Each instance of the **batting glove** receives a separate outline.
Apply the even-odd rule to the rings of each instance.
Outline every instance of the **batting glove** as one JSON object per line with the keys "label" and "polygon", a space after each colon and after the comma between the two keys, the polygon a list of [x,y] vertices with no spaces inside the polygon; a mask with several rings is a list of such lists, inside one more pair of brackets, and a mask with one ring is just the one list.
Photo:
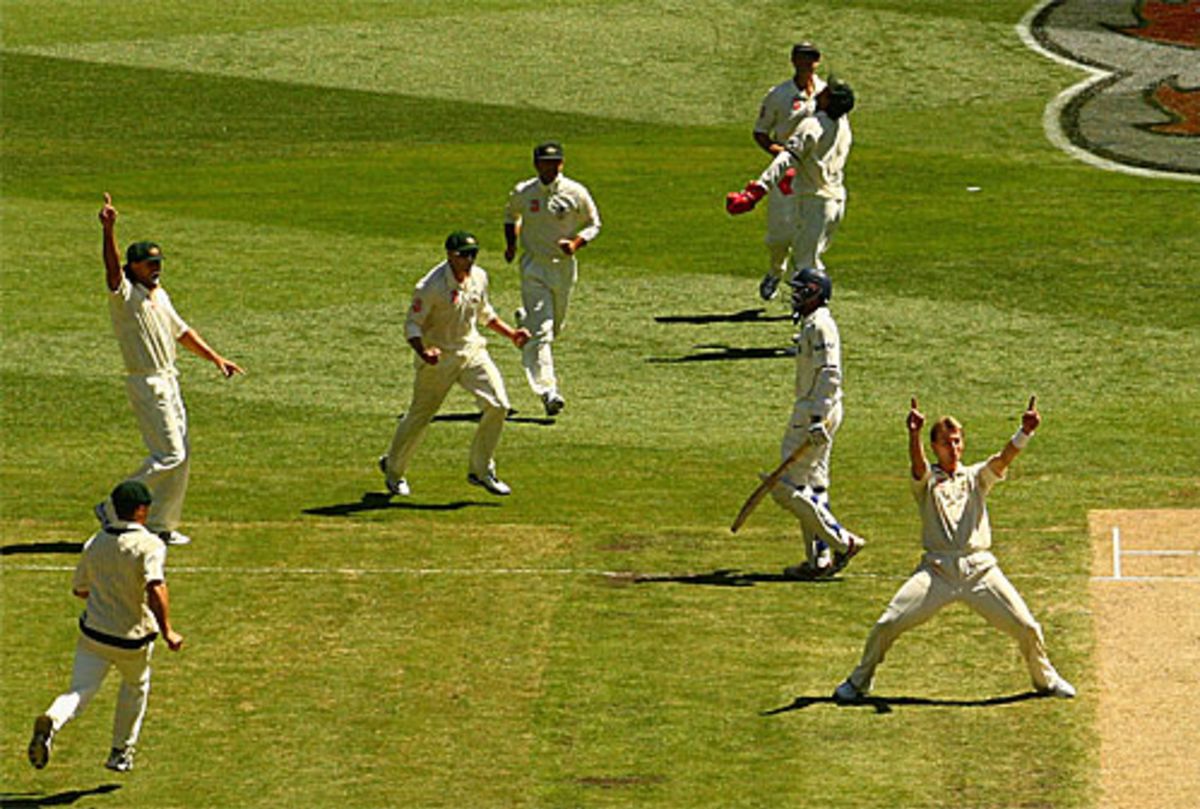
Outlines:
{"label": "batting glove", "polygon": [[808,432],[810,442],[815,446],[823,446],[830,443],[831,437],[826,427],[823,422],[818,421],[809,425]]}
{"label": "batting glove", "polygon": [[794,192],[792,184],[796,176],[796,169],[793,167],[786,170],[783,177],[777,183],[777,187],[783,195],[790,195]]}

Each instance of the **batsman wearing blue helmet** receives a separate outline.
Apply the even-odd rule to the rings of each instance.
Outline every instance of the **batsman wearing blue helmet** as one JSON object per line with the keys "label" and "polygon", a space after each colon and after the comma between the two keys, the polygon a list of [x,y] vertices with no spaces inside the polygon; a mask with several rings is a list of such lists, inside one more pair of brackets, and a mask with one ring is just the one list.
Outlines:
{"label": "batsman wearing blue helmet", "polygon": [[791,578],[808,579],[830,576],[842,568],[865,546],[865,540],[843,527],[829,508],[830,461],[833,438],[842,422],[842,373],[839,331],[827,304],[832,294],[832,281],[822,269],[802,268],[791,276],[793,318],[799,330],[794,338],[796,349],[795,403],[781,445],[781,461],[786,461],[802,444],[808,446],[791,464],[770,494],[779,505],[796,516],[801,525],[805,550],[805,561],[785,568],[784,573]]}

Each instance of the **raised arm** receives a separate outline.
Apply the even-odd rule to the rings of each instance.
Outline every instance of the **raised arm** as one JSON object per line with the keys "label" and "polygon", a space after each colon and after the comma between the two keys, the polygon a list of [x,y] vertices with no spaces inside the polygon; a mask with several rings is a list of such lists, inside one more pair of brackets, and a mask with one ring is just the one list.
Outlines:
{"label": "raised arm", "polygon": [[104,204],[98,215],[103,228],[102,249],[102,255],[104,260],[107,286],[110,291],[115,291],[121,283],[122,268],[115,233],[115,224],[118,214],[112,203],[111,194],[104,192]]}
{"label": "raised arm", "polygon": [[1036,395],[1032,395],[1027,408],[1022,415],[1020,428],[1000,452],[990,458],[987,465],[998,477],[1002,477],[1009,466],[1028,442],[1040,424],[1041,417],[1036,405]]}
{"label": "raised arm", "polygon": [[915,396],[911,398],[911,405],[906,420],[909,442],[910,468],[913,480],[922,480],[928,471],[928,464],[922,440],[921,432],[925,423],[925,417],[918,408],[917,400]]}

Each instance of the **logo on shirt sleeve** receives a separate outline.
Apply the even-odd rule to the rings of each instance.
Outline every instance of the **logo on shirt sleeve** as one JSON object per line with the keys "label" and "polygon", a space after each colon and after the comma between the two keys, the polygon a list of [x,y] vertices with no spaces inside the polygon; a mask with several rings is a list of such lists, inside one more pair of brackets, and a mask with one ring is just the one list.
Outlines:
{"label": "logo on shirt sleeve", "polygon": [[413,313],[421,313],[423,305],[421,297],[413,297],[412,308]]}
{"label": "logo on shirt sleeve", "polygon": [[457,304],[460,298],[460,291],[456,289],[451,291],[450,296],[450,300],[452,304]]}

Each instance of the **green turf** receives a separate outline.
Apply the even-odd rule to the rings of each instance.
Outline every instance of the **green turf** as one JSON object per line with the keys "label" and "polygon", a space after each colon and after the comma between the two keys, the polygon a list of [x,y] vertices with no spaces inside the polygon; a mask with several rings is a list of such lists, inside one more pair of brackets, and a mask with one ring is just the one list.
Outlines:
{"label": "green turf", "polygon": [[[1054,150],[1040,129],[1044,103],[1080,76],[1021,47],[1012,28],[1028,4],[870,1],[791,4],[794,27],[769,3],[290,3],[4,3],[0,399],[0,643],[3,800],[100,806],[731,806],[1092,807],[1098,798],[1086,512],[1099,507],[1198,507],[1200,355],[1195,185],[1101,173]],[[68,682],[77,605],[67,591],[74,554],[49,552],[92,531],[90,507],[142,457],[105,311],[97,213],[105,189],[117,198],[120,239],[158,238],[168,257],[164,282],[184,317],[249,374],[227,381],[191,356],[181,359],[195,451],[184,527],[196,541],[170,553],[173,606],[189,645],[177,656],[160,649],[138,770],[120,779],[101,769],[115,686],[59,737],[49,769],[35,774],[23,760],[30,722]],[[749,133],[761,92],[787,75],[787,44],[813,36],[858,92],[848,215],[829,254],[847,367],[847,417],[834,449],[834,507],[873,542],[839,582],[789,585],[764,578],[798,557],[792,521],[768,502],[736,538],[726,528],[761,470],[771,466],[791,403],[790,327],[777,304],[757,320],[715,319],[757,307],[763,212],[730,219],[720,201],[763,167]],[[411,466],[412,501],[384,503],[375,463],[411,390],[411,356],[401,329],[408,293],[454,227],[476,229],[501,314],[518,304],[517,274],[500,259],[504,194],[530,172],[529,148],[547,136],[565,140],[568,172],[592,188],[606,226],[580,257],[582,279],[558,356],[569,409],[546,426],[510,346],[491,343],[519,414],[506,427],[498,462],[516,495],[495,501],[464,482],[472,422],[437,420]],[[967,421],[972,459],[1003,445],[1032,391],[1047,422],[991,503],[998,555],[1043,624],[1055,663],[1082,689],[1079,701],[979,704],[1028,689],[1016,648],[972,614],[955,608],[901,639],[879,672],[878,693],[918,703],[841,710],[822,700],[854,664],[869,625],[918,557],[917,518],[907,491],[903,418],[910,395]],[[455,392],[443,412],[469,414],[470,398]],[[644,573],[640,582],[595,571]]]}

